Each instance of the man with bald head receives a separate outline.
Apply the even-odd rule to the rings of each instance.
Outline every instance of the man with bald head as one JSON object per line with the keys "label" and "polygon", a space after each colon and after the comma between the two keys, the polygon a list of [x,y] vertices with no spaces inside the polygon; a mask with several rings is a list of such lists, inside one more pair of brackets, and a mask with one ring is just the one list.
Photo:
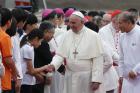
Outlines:
{"label": "man with bald head", "polygon": [[102,44],[100,38],[96,32],[92,31],[86,27],[84,25],[84,17],[82,13],[78,11],[75,11],[70,17],[69,21],[70,27],[71,29],[64,34],[63,39],[61,43],[56,52],[56,54],[53,59],[51,63],[48,68],[48,71],[55,70],[57,70],[63,62],[65,58],[66,60],[66,66],[65,79],[64,92],[62,93],[105,93],[105,91],[103,89],[103,83],[102,85],[103,77],[103,57],[102,52],[103,54],[103,49]]}
{"label": "man with bald head", "polygon": [[102,24],[102,26],[104,26],[110,23],[111,21],[111,17],[112,19],[111,14],[106,13],[106,14],[103,15]]}
{"label": "man with bald head", "polygon": [[123,12],[123,13],[119,15],[119,26],[120,30],[124,33],[121,37],[120,40],[120,62],[119,60],[120,68],[120,75],[123,79],[122,92],[120,93],[139,93],[140,85],[140,56],[139,58],[140,52],[140,27],[135,23],[135,19],[131,13],[129,12]]}

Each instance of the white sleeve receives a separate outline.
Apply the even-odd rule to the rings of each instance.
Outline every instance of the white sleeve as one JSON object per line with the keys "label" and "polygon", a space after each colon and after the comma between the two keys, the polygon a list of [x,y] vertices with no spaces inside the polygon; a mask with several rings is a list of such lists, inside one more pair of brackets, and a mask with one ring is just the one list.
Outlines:
{"label": "white sleeve", "polygon": [[13,50],[12,48],[13,55],[13,59],[15,63],[17,69],[19,73],[20,77],[19,79],[21,79],[23,77],[21,63],[21,59],[20,50],[19,41],[15,35],[14,37],[12,37]]}
{"label": "white sleeve", "polygon": [[24,47],[23,52],[23,58],[28,59],[32,59],[34,55],[33,54],[34,51],[33,50],[31,47]]}
{"label": "white sleeve", "polygon": [[93,57],[92,68],[92,78],[91,82],[97,82],[102,83],[103,81],[103,57],[101,54],[101,56],[94,58]]}
{"label": "white sleeve", "polygon": [[61,65],[62,63],[63,65],[64,59],[63,57],[56,54],[53,58],[51,63],[49,64],[54,65],[56,71]]}
{"label": "white sleeve", "polygon": [[13,59],[15,63],[20,62],[21,62],[20,55],[20,48],[19,43],[16,39],[15,37],[12,38],[12,42],[13,48],[12,49],[13,55]]}

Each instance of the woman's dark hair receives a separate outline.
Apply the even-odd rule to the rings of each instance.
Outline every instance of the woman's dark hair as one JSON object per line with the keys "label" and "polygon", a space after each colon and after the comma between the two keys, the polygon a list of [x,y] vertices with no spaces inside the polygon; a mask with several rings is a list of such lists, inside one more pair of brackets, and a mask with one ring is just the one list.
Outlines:
{"label": "woman's dark hair", "polygon": [[33,29],[29,34],[24,36],[21,41],[20,43],[20,47],[21,47],[27,43],[27,42],[32,40],[36,38],[37,36],[38,39],[42,39],[43,37],[43,33],[38,29]]}
{"label": "woman's dark hair", "polygon": [[46,21],[45,21],[41,23],[39,28],[44,34],[45,30],[50,30],[56,27],[50,22]]}
{"label": "woman's dark hair", "polygon": [[27,43],[28,39],[27,40],[27,35],[26,35],[21,39],[20,44],[20,48]]}
{"label": "woman's dark hair", "polygon": [[27,24],[33,25],[31,24],[36,24],[38,21],[37,17],[33,14],[29,14],[27,18],[24,26],[23,29],[26,30],[26,28]]}
{"label": "woman's dark hair", "polygon": [[15,35],[16,33],[16,26],[17,22],[15,18],[12,18],[11,28],[10,26],[10,28],[6,30],[6,33],[11,37]]}

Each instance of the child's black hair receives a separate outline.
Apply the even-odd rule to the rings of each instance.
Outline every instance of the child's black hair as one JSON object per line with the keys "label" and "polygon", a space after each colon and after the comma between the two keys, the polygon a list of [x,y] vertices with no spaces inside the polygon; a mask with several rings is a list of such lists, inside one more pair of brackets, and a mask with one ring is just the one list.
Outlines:
{"label": "child's black hair", "polygon": [[29,34],[24,36],[21,41],[20,43],[20,47],[21,47],[27,43],[27,42],[32,40],[36,38],[37,36],[38,39],[42,39],[43,37],[43,33],[38,29],[33,29]]}

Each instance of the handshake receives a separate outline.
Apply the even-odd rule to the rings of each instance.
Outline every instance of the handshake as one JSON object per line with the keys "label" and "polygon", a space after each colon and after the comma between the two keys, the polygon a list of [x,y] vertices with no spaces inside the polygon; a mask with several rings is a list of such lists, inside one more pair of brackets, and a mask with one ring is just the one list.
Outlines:
{"label": "handshake", "polygon": [[53,73],[55,71],[55,67],[54,66],[49,64],[50,65],[46,65],[38,69],[37,73],[38,72],[39,73],[34,74],[35,77],[38,82],[41,82],[46,84],[49,85],[51,84]]}
{"label": "handshake", "polygon": [[55,71],[55,67],[52,65],[51,64],[43,66],[43,69],[46,73]]}

